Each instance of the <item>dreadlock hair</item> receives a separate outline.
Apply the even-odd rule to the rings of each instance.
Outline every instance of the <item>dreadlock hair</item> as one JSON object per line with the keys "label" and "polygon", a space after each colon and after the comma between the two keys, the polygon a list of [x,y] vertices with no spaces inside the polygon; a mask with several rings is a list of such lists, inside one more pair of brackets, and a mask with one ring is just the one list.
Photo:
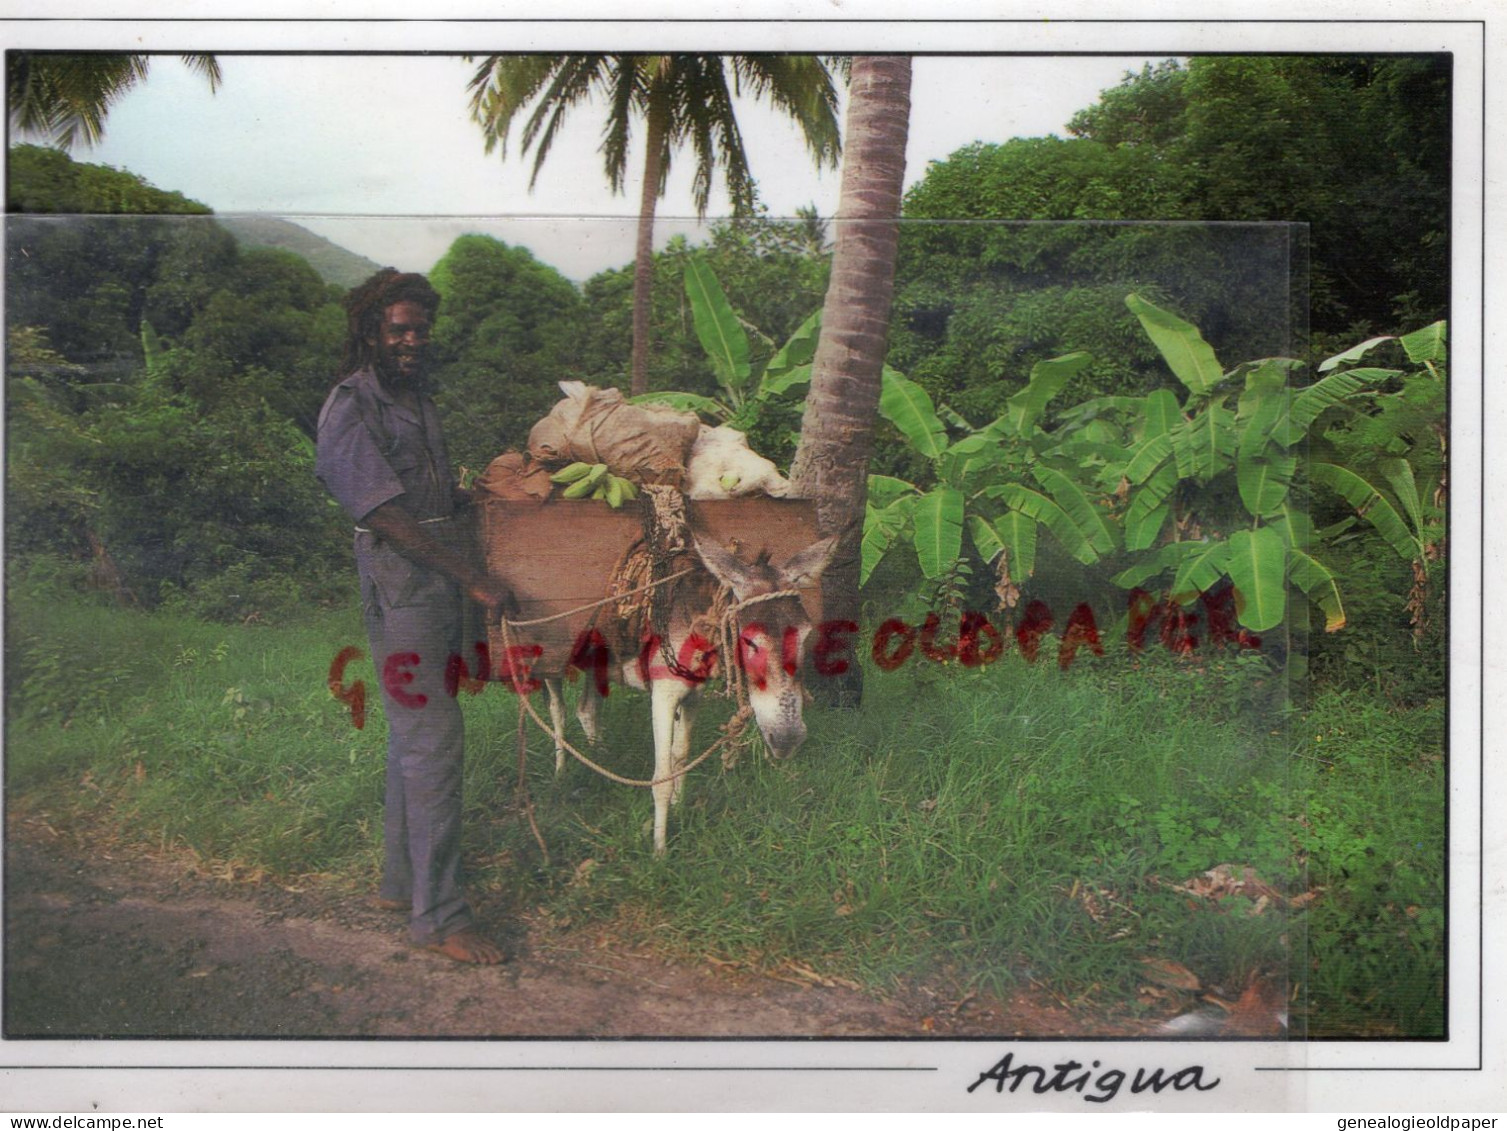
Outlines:
{"label": "dreadlock hair", "polygon": [[376,361],[376,343],[384,313],[388,307],[401,302],[412,302],[424,309],[431,319],[435,317],[440,301],[440,295],[421,274],[399,273],[394,267],[382,268],[363,283],[351,290],[344,300],[348,320],[342,367],[343,375],[374,366]]}

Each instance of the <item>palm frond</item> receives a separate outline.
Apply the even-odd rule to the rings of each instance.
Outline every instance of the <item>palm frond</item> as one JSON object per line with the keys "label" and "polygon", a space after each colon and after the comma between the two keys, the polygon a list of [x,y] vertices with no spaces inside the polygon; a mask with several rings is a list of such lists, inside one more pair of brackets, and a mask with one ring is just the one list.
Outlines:
{"label": "palm frond", "polygon": [[735,112],[734,95],[744,93],[767,101],[796,123],[818,165],[836,165],[841,152],[833,58],[803,55],[496,55],[482,56],[467,85],[472,117],[482,127],[487,153],[497,148],[505,158],[510,131],[521,112],[530,111],[519,138],[522,151],[533,150],[532,184],[538,176],[552,143],[575,107],[599,94],[607,110],[600,149],[612,190],[623,192],[634,121],[662,113],[666,146],[661,156],[662,174],[667,175],[673,153],[684,144],[693,151],[696,167],[692,193],[698,216],[707,212],[718,166],[722,168],[735,215],[747,214],[753,208],[756,186]]}
{"label": "palm frond", "polygon": [[18,131],[48,137],[67,150],[80,136],[91,146],[103,136],[103,123],[113,103],[147,73],[148,61],[144,56],[104,53],[18,53],[9,63],[7,80],[12,127]]}
{"label": "palm frond", "polygon": [[836,167],[840,158],[841,148],[837,93],[828,64],[823,59],[808,55],[749,55],[731,57],[738,87],[746,83],[757,98],[766,98],[799,126],[809,149],[818,166]]}
{"label": "palm frond", "polygon": [[611,188],[615,192],[621,192],[626,178],[629,146],[633,121],[636,114],[644,112],[647,101],[646,85],[643,70],[632,57],[617,59],[606,77],[608,92],[609,112],[601,149]]}
{"label": "palm frond", "polygon": [[216,56],[212,54],[204,54],[185,54],[180,57],[183,62],[191,71],[203,75],[209,83],[211,93],[216,93],[224,79]]}
{"label": "palm frond", "polygon": [[530,182],[531,189],[537,179],[554,140],[571,110],[581,102],[589,99],[599,82],[602,69],[610,65],[606,56],[589,55],[585,56],[565,56],[548,89],[540,96],[538,105],[526,124],[520,140],[523,150],[534,149],[535,157]]}
{"label": "palm frond", "polygon": [[471,93],[470,106],[472,117],[482,128],[486,153],[498,150],[505,159],[508,138],[515,119],[555,77],[568,57],[548,55],[500,56],[493,55],[485,57],[468,84]]}

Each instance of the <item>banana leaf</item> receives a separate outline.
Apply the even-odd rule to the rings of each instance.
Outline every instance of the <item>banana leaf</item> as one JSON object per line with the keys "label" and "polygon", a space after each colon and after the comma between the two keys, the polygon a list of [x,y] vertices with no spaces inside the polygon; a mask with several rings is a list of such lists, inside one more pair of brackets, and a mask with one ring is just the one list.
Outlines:
{"label": "banana leaf", "polygon": [[1388,498],[1374,485],[1355,472],[1339,465],[1315,461],[1309,468],[1309,475],[1313,481],[1330,487],[1340,493],[1404,560],[1412,561],[1422,557],[1421,539],[1414,534]]}
{"label": "banana leaf", "polygon": [[762,397],[770,397],[782,394],[793,388],[810,382],[813,368],[811,364],[793,366],[777,376],[770,376],[767,372],[761,380],[757,396]]}
{"label": "banana leaf", "polygon": [[973,425],[965,418],[944,402],[936,403],[936,411],[939,417],[944,421],[944,425],[949,425],[962,431],[969,432],[974,432]]}
{"label": "banana leaf", "polygon": [[1267,631],[1281,623],[1285,615],[1286,593],[1286,548],[1279,533],[1270,527],[1264,526],[1251,530],[1241,530],[1230,536],[1225,566],[1237,593],[1236,605],[1238,621],[1253,632]]}
{"label": "banana leaf", "polygon": [[915,450],[930,459],[937,459],[947,448],[945,430],[934,409],[931,397],[922,387],[886,365],[882,371],[882,384],[879,413],[896,426]]}
{"label": "banana leaf", "polygon": [[1133,451],[1131,458],[1124,470],[1125,476],[1134,484],[1145,482],[1168,458],[1173,453],[1173,439],[1170,430],[1148,438]]}
{"label": "banana leaf", "polygon": [[1344,627],[1346,619],[1335,577],[1325,566],[1300,550],[1288,548],[1288,572],[1292,581],[1325,614],[1325,632],[1334,632]]}
{"label": "banana leaf", "polygon": [[[1121,412],[1132,418],[1145,418],[1147,398],[1122,395],[1109,395],[1090,399],[1058,411],[1056,418],[1061,426],[1069,429],[1080,426],[1111,413]],[[1177,400],[1173,397],[1174,407]]]}
{"label": "banana leaf", "polygon": [[1270,442],[1274,429],[1289,410],[1285,394],[1262,398],[1241,432],[1236,464],[1237,485],[1243,504],[1253,516],[1263,517],[1274,513],[1286,499],[1297,464],[1297,456],[1288,453]]}
{"label": "banana leaf", "polygon": [[[989,520],[979,514],[968,514],[966,521],[968,530],[976,550],[983,561],[990,566],[1007,547],[1002,537],[993,527]],[[1034,529],[1035,523],[1030,522]]]}
{"label": "banana leaf", "polygon": [[961,555],[964,512],[964,495],[955,488],[939,485],[915,501],[912,513],[913,537],[923,574],[929,579],[937,578],[951,569]]}
{"label": "banana leaf", "polygon": [[1184,553],[1175,573],[1171,590],[1172,595],[1180,604],[1189,604],[1201,594],[1216,585],[1225,574],[1231,551],[1231,543],[1226,541],[1204,542],[1184,543],[1192,548]]}
{"label": "banana leaf", "polygon": [[1125,301],[1176,377],[1196,396],[1206,395],[1222,378],[1223,372],[1213,350],[1193,325],[1132,293]]}
{"label": "banana leaf", "polygon": [[866,507],[864,530],[861,546],[860,585],[865,584],[874,569],[904,531],[917,498],[915,495],[906,495],[896,499],[887,506],[881,508],[870,505]]}
{"label": "banana leaf", "polygon": [[1391,334],[1372,338],[1340,354],[1331,357],[1318,364],[1317,372],[1325,373],[1334,369],[1339,365],[1358,360],[1380,344],[1395,339]]}
{"label": "banana leaf", "polygon": [[1183,422],[1184,418],[1175,395],[1169,389],[1158,389],[1147,395],[1145,399],[1145,424],[1142,439],[1150,439],[1168,432],[1176,425]]}
{"label": "banana leaf", "polygon": [[1402,458],[1388,458],[1380,461],[1379,466],[1421,541],[1425,523],[1421,503],[1413,470],[1407,460]]}
{"label": "banana leaf", "polygon": [[1260,396],[1275,392],[1287,387],[1290,372],[1303,367],[1304,363],[1296,359],[1281,357],[1269,357],[1238,364],[1224,379],[1229,382],[1243,381],[1244,392]]}
{"label": "banana leaf", "polygon": [[701,395],[674,391],[657,391],[629,398],[630,403],[637,404],[654,403],[667,405],[680,411],[703,413],[715,419],[724,420],[731,415],[728,406],[721,402]]}
{"label": "banana leaf", "polygon": [[1023,580],[1034,575],[1037,541],[1037,523],[1023,513],[1011,510],[995,521],[994,527],[1005,542],[1011,556],[1010,564],[1016,579]]}
{"label": "banana leaf", "polygon": [[1019,511],[1047,527],[1070,555],[1084,564],[1093,564],[1102,556],[1085,532],[1080,529],[1066,511],[1050,497],[1020,484],[1003,484],[983,491],[987,497],[998,499],[1011,509]]}
{"label": "banana leaf", "polygon": [[1208,404],[1190,420],[1178,425],[1168,434],[1171,439],[1179,476],[1183,478],[1195,478],[1206,484],[1234,461],[1237,445],[1233,414],[1217,400]]}
{"label": "banana leaf", "polygon": [[1007,416],[1017,432],[1024,433],[1040,416],[1048,403],[1074,375],[1091,363],[1092,355],[1079,351],[1056,358],[1040,361],[1033,366],[1026,386],[1007,399]]}
{"label": "banana leaf", "polygon": [[809,382],[812,364],[820,333],[821,311],[817,309],[795,332],[766,365],[759,384],[758,396],[778,395],[797,385]]}
{"label": "banana leaf", "polygon": [[1163,546],[1154,554],[1148,556],[1111,578],[1115,584],[1125,588],[1134,587],[1167,570],[1179,568],[1186,557],[1205,550],[1208,544],[1200,541],[1172,542]]}
{"label": "banana leaf", "polygon": [[[1300,509],[1289,497],[1268,522],[1279,533],[1288,549],[1305,550],[1314,543],[1316,537],[1312,519],[1307,511]],[[1319,539],[1326,539],[1331,531],[1354,524],[1355,518],[1348,518],[1318,534]]]}
{"label": "banana leaf", "polygon": [[1293,398],[1286,426],[1273,433],[1281,443],[1290,446],[1302,438],[1322,412],[1347,400],[1367,384],[1379,382],[1397,375],[1397,370],[1363,368],[1332,373],[1297,393]]}
{"label": "banana leaf", "polygon": [[1440,321],[1418,331],[1404,335],[1399,339],[1410,360],[1416,363],[1427,361],[1442,361],[1447,359],[1447,322]]}
{"label": "banana leaf", "polygon": [[1101,555],[1112,552],[1115,545],[1113,534],[1100,509],[1078,485],[1061,472],[1045,465],[1036,465],[1032,470],[1033,475],[1050,496],[1067,515],[1097,553]]}
{"label": "banana leaf", "polygon": [[1172,464],[1164,464],[1133,496],[1123,520],[1126,549],[1132,551],[1146,550],[1154,543],[1170,509],[1168,498],[1179,481],[1176,469]]}
{"label": "banana leaf", "polygon": [[750,373],[750,348],[747,335],[710,267],[697,256],[687,260],[685,271],[685,289],[690,302],[696,335],[713,366],[714,373],[719,383],[737,400],[748,384]]}
{"label": "banana leaf", "polygon": [[916,487],[907,481],[894,477],[878,474],[870,474],[867,478],[867,494],[869,503],[882,509],[904,494],[918,494]]}

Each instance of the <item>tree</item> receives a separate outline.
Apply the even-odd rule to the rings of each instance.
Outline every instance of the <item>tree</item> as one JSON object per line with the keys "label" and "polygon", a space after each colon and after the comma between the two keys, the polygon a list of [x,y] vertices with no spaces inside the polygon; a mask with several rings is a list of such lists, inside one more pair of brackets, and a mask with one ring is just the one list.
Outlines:
{"label": "tree", "polygon": [[1114,147],[1144,149],[1187,174],[1184,218],[1222,221],[1298,221],[1312,224],[1312,320],[1314,331],[1341,340],[1445,317],[1447,303],[1449,250],[1450,56],[1197,56],[1184,68],[1170,61],[1127,78],[1072,120],[1070,133]]}
{"label": "tree", "polygon": [[[210,412],[241,395],[261,398],[277,415],[289,419],[309,437],[316,435],[318,414],[339,361],[346,322],[338,302],[339,289],[325,284],[310,264],[292,252],[269,248],[241,249],[220,275],[205,279],[210,292],[178,340],[189,361],[176,367],[174,385]],[[174,282],[165,259],[152,295],[164,284]],[[150,320],[151,305],[147,317],[154,332],[163,328]]]}
{"label": "tree", "polygon": [[1075,393],[1132,394],[1166,378],[1164,367],[1123,302],[1124,294],[1140,290],[1179,308],[1204,328],[1216,348],[1238,357],[1302,351],[1302,341],[1289,341],[1289,289],[1303,277],[1294,268],[1289,225],[1170,223],[1186,216],[1190,172],[1144,145],[1117,147],[1086,139],[1039,138],[969,146],[930,167],[924,179],[906,194],[905,218],[949,222],[906,224],[902,230],[890,363],[970,420],[998,417],[1033,365],[1075,350],[1090,351],[1095,363],[1075,380]]}
{"label": "tree", "polygon": [[[910,108],[911,61],[908,56],[858,56],[852,62],[847,130],[848,150],[843,166],[832,268],[799,445],[791,475],[797,496],[816,499],[821,534],[844,533],[836,556],[823,578],[824,614],[828,620],[857,622],[860,545],[873,428],[877,413],[892,301]],[[836,705],[857,706],[863,689],[857,663],[831,681],[823,681]]]}
{"label": "tree", "polygon": [[[147,77],[152,56],[137,54],[99,53],[7,52],[7,97],[12,131],[48,138],[67,150],[81,134],[86,145],[96,144],[102,137],[108,111],[118,99]],[[206,77],[213,92],[222,80],[216,57],[208,54],[187,54],[180,56],[186,66]]]}
{"label": "tree", "polygon": [[472,116],[482,127],[488,152],[505,147],[513,121],[529,104],[536,103],[521,133],[522,149],[536,148],[531,186],[571,108],[599,94],[608,104],[608,116],[602,147],[606,172],[614,193],[624,191],[631,130],[636,119],[644,120],[644,161],[636,255],[631,390],[636,395],[646,392],[655,210],[676,148],[689,142],[695,154],[694,202],[699,217],[706,214],[715,170],[722,168],[735,214],[752,212],[756,189],[732,104],[733,95],[746,90],[770,101],[799,125],[818,164],[835,164],[839,151],[835,90],[827,66],[813,55],[537,55],[485,57],[470,84]]}
{"label": "tree", "polygon": [[[905,197],[906,219],[948,221],[903,226],[889,363],[969,420],[998,417],[1035,363],[1081,349],[1095,359],[1075,380],[1072,395],[1136,395],[1170,378],[1122,300],[1135,291],[1193,321],[1221,356],[1324,355],[1355,340],[1440,319],[1446,313],[1448,81],[1434,57],[1259,57],[1167,61],[1130,76],[1072,119],[1070,139],[1044,138],[971,145],[934,164]],[[925,470],[881,433],[879,463],[909,479]]]}
{"label": "tree", "polygon": [[[7,325],[42,327],[50,346],[75,362],[112,366],[114,359],[139,352],[139,325],[151,283],[168,275],[158,262],[189,240],[203,237],[215,244],[222,263],[234,257],[234,243],[207,218],[169,224],[157,214],[201,216],[211,209],[176,192],[161,191],[128,171],[76,162],[60,151],[24,144],[8,150],[7,208],[13,213],[28,213],[8,219],[6,249]],[[179,261],[170,277],[186,284]],[[188,322],[186,311],[172,332]],[[65,218],[38,214],[76,213]],[[181,300],[167,304],[181,309]]]}
{"label": "tree", "polygon": [[[684,283],[689,262],[702,260],[716,277],[749,340],[751,364],[759,371],[821,305],[827,287],[830,259],[822,221],[766,219],[763,215],[715,222],[705,243],[694,246],[678,233],[654,257],[652,338],[656,346],[649,363],[650,389],[717,397],[721,391],[695,333],[692,310]],[[583,285],[584,315],[578,334],[583,377],[592,384],[613,384],[631,347],[632,266],[595,275]],[[755,450],[788,467],[800,424],[798,400],[765,417],[757,427]]]}
{"label": "tree", "polygon": [[531,426],[560,398],[559,379],[577,376],[577,357],[582,327],[580,295],[569,281],[526,251],[488,236],[474,234],[459,236],[429,274],[442,299],[435,328],[437,401],[445,427],[448,449],[452,459],[479,471],[503,449],[524,447]]}

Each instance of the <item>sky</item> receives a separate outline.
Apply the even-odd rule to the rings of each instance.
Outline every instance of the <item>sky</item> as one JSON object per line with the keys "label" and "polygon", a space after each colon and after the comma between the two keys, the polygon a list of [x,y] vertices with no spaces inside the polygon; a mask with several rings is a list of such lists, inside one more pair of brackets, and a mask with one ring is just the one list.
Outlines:
{"label": "sky", "polygon": [[[212,95],[205,80],[169,55],[154,58],[148,79],[112,108],[102,145],[73,149],[74,159],[128,169],[160,188],[178,191],[223,213],[281,214],[384,265],[426,272],[459,234],[478,230],[523,247],[577,281],[631,261],[638,186],[631,181],[624,196],[610,193],[602,170],[600,110],[587,104],[575,110],[530,192],[533,158],[511,145],[505,159],[485,153],[480,129],[469,117],[466,84],[475,67],[458,56],[222,55],[222,88]],[[921,179],[928,166],[972,142],[1066,134],[1067,121],[1130,71],[1156,59],[1135,56],[919,57],[914,64],[907,187]],[[738,116],[762,201],[776,217],[813,203],[825,217],[836,212],[839,172],[817,173],[796,127],[757,103],[742,104]],[[671,184],[659,207],[658,242],[694,229],[689,154],[672,166]],[[726,198],[719,184],[708,216],[726,214]]]}

